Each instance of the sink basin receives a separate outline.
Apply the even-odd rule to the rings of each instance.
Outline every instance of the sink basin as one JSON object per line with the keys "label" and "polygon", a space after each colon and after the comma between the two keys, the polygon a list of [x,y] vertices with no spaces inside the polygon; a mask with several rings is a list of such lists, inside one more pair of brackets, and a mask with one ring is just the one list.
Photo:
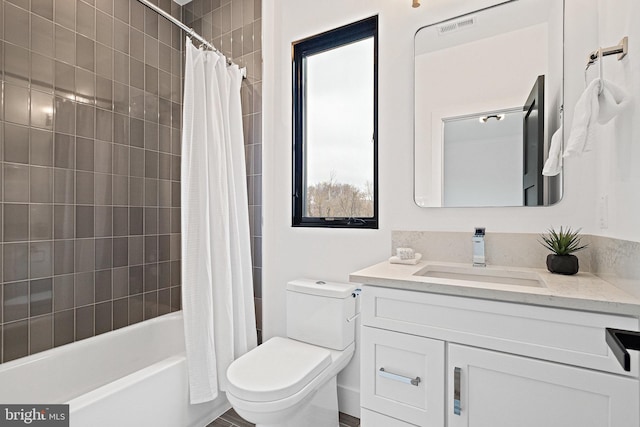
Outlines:
{"label": "sink basin", "polygon": [[456,266],[431,264],[414,274],[417,276],[446,279],[500,284],[520,286],[537,287],[546,287],[544,283],[537,273],[528,271],[504,270],[488,267]]}

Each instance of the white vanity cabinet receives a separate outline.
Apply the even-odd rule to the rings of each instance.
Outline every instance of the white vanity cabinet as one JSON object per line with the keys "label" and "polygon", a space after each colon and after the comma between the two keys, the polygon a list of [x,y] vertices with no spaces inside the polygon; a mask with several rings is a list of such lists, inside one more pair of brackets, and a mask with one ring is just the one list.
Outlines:
{"label": "white vanity cabinet", "polygon": [[396,427],[418,426],[441,427],[636,427],[640,425],[640,382],[638,378],[639,362],[637,352],[631,355],[631,372],[625,372],[611,353],[605,341],[605,327],[638,331],[639,318],[435,294],[374,286],[364,286],[362,294],[361,386],[362,427]]}

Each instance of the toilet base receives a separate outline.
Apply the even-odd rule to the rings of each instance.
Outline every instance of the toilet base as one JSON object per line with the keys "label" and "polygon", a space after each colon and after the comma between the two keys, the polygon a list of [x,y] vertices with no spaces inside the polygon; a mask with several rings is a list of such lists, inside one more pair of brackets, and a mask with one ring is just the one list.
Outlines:
{"label": "toilet base", "polygon": [[[258,414],[252,413],[236,408],[236,412],[248,421],[256,423],[256,427],[339,427],[338,417],[337,390],[337,381],[334,375],[330,380],[314,393],[302,402],[277,414]],[[265,421],[263,424],[259,421]]]}

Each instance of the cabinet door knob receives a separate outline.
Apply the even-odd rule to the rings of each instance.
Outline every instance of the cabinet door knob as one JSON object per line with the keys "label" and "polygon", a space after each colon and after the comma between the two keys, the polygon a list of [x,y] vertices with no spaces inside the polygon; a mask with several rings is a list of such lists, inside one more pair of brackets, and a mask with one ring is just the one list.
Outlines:
{"label": "cabinet door knob", "polygon": [[421,381],[420,377],[412,378],[392,373],[387,371],[382,367],[378,370],[379,376],[393,380],[408,384],[415,386],[418,386]]}
{"label": "cabinet door knob", "polygon": [[460,388],[461,368],[455,366],[454,371],[454,389],[453,393],[454,411],[454,415],[461,415],[461,395]]}

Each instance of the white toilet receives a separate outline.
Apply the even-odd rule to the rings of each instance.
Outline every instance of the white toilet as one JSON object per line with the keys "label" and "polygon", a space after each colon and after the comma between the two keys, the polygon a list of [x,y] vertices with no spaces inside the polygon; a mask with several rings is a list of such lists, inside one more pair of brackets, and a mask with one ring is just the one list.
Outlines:
{"label": "white toilet", "polygon": [[238,414],[259,427],[338,427],[338,418],[336,375],[347,365],[354,353],[355,324],[353,320],[356,313],[355,286],[349,284],[301,279],[287,283],[287,338],[275,337],[235,360],[227,370],[228,387],[227,398]]}

